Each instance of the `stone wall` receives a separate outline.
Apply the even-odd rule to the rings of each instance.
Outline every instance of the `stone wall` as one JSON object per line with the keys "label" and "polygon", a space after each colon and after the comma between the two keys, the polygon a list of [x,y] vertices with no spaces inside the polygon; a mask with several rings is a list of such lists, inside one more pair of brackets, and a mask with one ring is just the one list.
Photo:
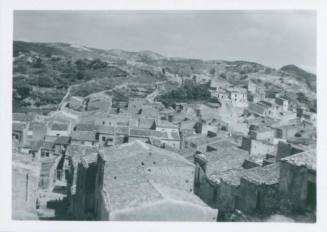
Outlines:
{"label": "stone wall", "polygon": [[39,177],[40,167],[35,165],[28,165],[19,163],[13,162],[12,177],[12,218],[15,219],[25,219],[23,220],[29,219],[21,212],[28,212],[28,214],[35,214],[36,218],[36,204],[38,195],[38,191]]}
{"label": "stone wall", "polygon": [[273,213],[279,209],[279,192],[278,183],[270,185],[262,184],[258,184],[250,182],[248,180],[241,178],[241,182],[240,186],[239,193],[242,198],[239,207],[243,212],[248,213]]}
{"label": "stone wall", "polygon": [[279,188],[281,196],[281,210],[286,211],[301,211],[305,210],[308,206],[308,181],[316,185],[316,172],[311,171],[304,167],[298,167],[290,164],[282,160],[280,165],[281,171],[280,180],[280,184]]}

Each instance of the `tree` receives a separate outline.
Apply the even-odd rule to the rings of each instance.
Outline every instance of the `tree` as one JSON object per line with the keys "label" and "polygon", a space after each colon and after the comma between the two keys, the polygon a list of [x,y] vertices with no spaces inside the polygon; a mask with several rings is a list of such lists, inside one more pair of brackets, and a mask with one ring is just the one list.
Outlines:
{"label": "tree", "polygon": [[17,87],[17,92],[21,97],[23,99],[29,96],[32,90],[32,88],[30,86],[26,85],[22,86]]}
{"label": "tree", "polygon": [[33,63],[32,67],[35,68],[40,68],[44,67],[44,63],[43,65],[42,60],[41,58],[37,58],[35,62]]}

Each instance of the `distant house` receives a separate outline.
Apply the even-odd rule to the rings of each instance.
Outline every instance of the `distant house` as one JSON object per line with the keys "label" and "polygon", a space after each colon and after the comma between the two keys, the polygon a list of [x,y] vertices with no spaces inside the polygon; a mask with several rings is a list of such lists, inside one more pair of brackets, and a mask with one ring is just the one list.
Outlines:
{"label": "distant house", "polygon": [[111,146],[121,144],[127,142],[129,133],[129,128],[127,127],[117,127],[103,126],[99,126],[97,131],[97,135],[99,143],[105,146]]}
{"label": "distant house", "polygon": [[192,148],[197,150],[198,151],[203,153],[208,151],[208,145],[215,143],[220,139],[216,137],[209,137],[199,134],[200,135],[196,134],[198,135],[194,135],[184,138],[183,143],[183,148]]}
{"label": "distant house", "polygon": [[[140,114],[143,117],[155,119],[158,119],[159,117],[159,111],[156,107],[155,109],[155,105],[143,105],[141,109]],[[160,108],[162,107],[158,106],[156,106]]]}
{"label": "distant house", "polygon": [[17,142],[15,143],[20,144],[24,142],[24,138],[26,134],[26,129],[27,125],[25,123],[21,123],[13,122],[12,125],[12,134],[13,142]]}
{"label": "distant house", "polygon": [[155,124],[155,129],[156,131],[160,131],[170,133],[174,132],[177,133],[179,132],[178,128],[179,127],[174,124],[170,122],[163,120],[157,120]]}
{"label": "distant house", "polygon": [[89,123],[91,124],[82,123],[78,123],[80,124],[76,124],[73,129],[75,131],[97,131],[97,127],[98,128],[96,125]]}
{"label": "distant house", "polygon": [[70,143],[71,138],[68,136],[60,136],[55,140],[54,145],[55,153],[58,154],[65,155],[67,149]]}
{"label": "distant house", "polygon": [[248,111],[252,114],[256,115],[257,116],[264,117],[268,117],[272,115],[272,104],[270,102],[264,101],[259,101],[261,102],[254,103],[250,102],[248,106]]}
{"label": "distant house", "polygon": [[179,128],[182,138],[190,136],[195,134],[195,126],[198,121],[199,120],[186,120],[179,123]]}
{"label": "distant house", "polygon": [[163,147],[168,146],[175,149],[180,149],[180,140],[179,133],[174,132],[170,132],[158,131],[146,129],[130,128],[129,133],[128,142],[131,142],[137,140],[148,143],[150,143],[150,138],[155,138],[159,140],[160,140],[162,148]]}
{"label": "distant house", "polygon": [[114,114],[110,114],[105,116],[99,117],[95,117],[94,120],[94,124],[98,126],[98,125],[105,126],[119,126],[133,127],[137,126],[137,119],[136,119],[129,113],[121,113],[116,115]]}
{"label": "distant house", "polygon": [[278,161],[282,159],[283,158],[294,155],[295,154],[300,153],[304,151],[304,148],[296,145],[280,141],[277,146],[277,151],[276,156]]}
{"label": "distant house", "polygon": [[258,102],[265,99],[266,92],[265,87],[263,82],[257,79],[252,79],[254,80],[249,80],[248,85],[248,89],[249,93],[251,93],[253,97],[253,102]]}
{"label": "distant house", "polygon": [[91,95],[84,100],[85,110],[86,111],[95,111],[107,113],[111,110],[112,106],[112,97],[104,93],[96,93]]}
{"label": "distant house", "polygon": [[61,123],[56,123],[56,122],[51,124],[47,131],[47,135],[52,136],[69,136],[70,132],[70,125]]}
{"label": "distant house", "polygon": [[265,126],[260,126],[254,129],[249,131],[249,134],[250,138],[257,140],[266,141],[272,143],[275,137],[275,130],[272,128]]}
{"label": "distant house", "polygon": [[302,121],[303,122],[309,125],[313,125],[315,126],[317,122],[317,114],[313,112],[303,112],[301,119]]}
{"label": "distant house", "polygon": [[[101,150],[96,162],[97,166],[97,171],[92,171],[96,167],[92,165],[97,158],[93,156],[84,158],[78,169],[85,169],[78,172],[78,180],[76,188],[76,202],[80,202],[75,209],[74,214],[80,219],[92,218],[96,220],[129,221],[216,221],[218,213],[218,211],[210,208],[199,199],[193,192],[192,181],[194,173],[194,165],[182,157],[175,153],[152,146],[139,141],[136,141],[131,143],[123,144],[119,146]],[[82,190],[85,194],[78,194]]]}
{"label": "distant house", "polygon": [[35,115],[34,115],[30,113],[31,114],[23,113],[13,113],[12,116],[12,121],[14,122],[27,123],[31,121],[35,118]]}
{"label": "distant house", "polygon": [[183,111],[187,108],[187,103],[183,102],[179,102],[175,103],[173,107],[175,110],[175,111],[179,113]]}
{"label": "distant house", "polygon": [[55,154],[54,142],[46,141],[44,141],[41,146],[40,149],[40,156],[41,160],[42,158],[46,158],[53,157]]}
{"label": "distant house", "polygon": [[285,139],[291,138],[295,136],[295,134],[302,130],[304,130],[304,125],[299,123],[291,123],[293,124],[289,124],[278,126],[273,126],[273,127],[275,130],[275,136],[276,138]]}
{"label": "distant house", "polygon": [[232,87],[234,88],[228,88],[226,91],[228,95],[229,102],[233,105],[239,107],[244,107],[248,105],[247,94],[247,90],[243,88],[238,88]]}
{"label": "distant house", "polygon": [[251,138],[247,136],[243,136],[242,139],[242,143],[241,148],[249,152],[251,156],[252,155],[258,155],[275,154],[277,149],[277,146],[271,143],[266,141],[258,140]]}
{"label": "distant house", "polygon": [[139,114],[141,111],[143,105],[146,101],[146,99],[144,98],[130,98],[128,102],[128,112],[134,114]]}
{"label": "distant house", "polygon": [[25,138],[29,141],[34,141],[43,140],[47,133],[47,128],[45,124],[46,123],[40,122],[30,122],[27,129],[27,138]]}
{"label": "distant house", "polygon": [[73,110],[80,111],[82,111],[84,108],[84,104],[83,106],[84,99],[83,97],[75,96],[70,96],[68,101],[67,101],[65,106]]}
{"label": "distant house", "polygon": [[71,144],[76,145],[81,145],[92,146],[96,145],[97,141],[96,136],[96,132],[94,131],[73,131],[71,134]]}
{"label": "distant house", "polygon": [[289,109],[289,101],[287,99],[280,97],[276,97],[275,99],[275,103],[280,106],[281,106],[283,111],[288,111]]}

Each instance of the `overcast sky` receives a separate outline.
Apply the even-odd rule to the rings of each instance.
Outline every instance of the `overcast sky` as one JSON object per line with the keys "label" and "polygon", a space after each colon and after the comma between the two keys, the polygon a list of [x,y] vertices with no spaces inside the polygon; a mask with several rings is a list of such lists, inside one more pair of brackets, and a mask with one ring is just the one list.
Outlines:
{"label": "overcast sky", "polygon": [[120,49],[133,51],[144,50],[151,50],[170,57],[185,57],[205,59],[244,60],[253,61],[277,68],[289,64],[294,64],[314,73],[316,69],[316,15],[314,11],[287,11],[282,11],[14,11],[14,39],[35,42],[64,42],[98,48],[111,49]]}

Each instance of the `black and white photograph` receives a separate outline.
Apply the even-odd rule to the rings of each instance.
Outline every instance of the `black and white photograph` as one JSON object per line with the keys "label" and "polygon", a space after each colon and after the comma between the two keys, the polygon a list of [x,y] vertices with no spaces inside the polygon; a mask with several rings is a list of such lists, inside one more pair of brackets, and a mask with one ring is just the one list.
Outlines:
{"label": "black and white photograph", "polygon": [[317,180],[317,159],[320,155],[317,149],[317,128],[318,97],[317,38],[317,11],[313,9],[253,9],[171,10],[161,9],[145,10],[77,9],[14,9],[12,13],[11,88],[7,100],[11,106],[11,122],[11,144],[6,144],[11,150],[9,168],[11,172],[11,197],[10,221],[77,222],[83,221],[150,222],[208,222],[212,224],[273,223],[313,225],[317,223],[318,191],[320,186]]}

